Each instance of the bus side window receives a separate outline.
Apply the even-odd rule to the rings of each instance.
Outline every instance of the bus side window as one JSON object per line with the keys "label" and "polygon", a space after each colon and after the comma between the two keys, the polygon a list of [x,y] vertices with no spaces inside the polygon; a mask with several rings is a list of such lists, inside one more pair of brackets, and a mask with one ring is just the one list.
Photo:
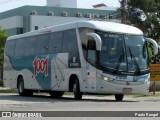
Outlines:
{"label": "bus side window", "polygon": [[37,36],[34,36],[26,38],[26,42],[25,55],[27,56],[32,55],[36,55],[37,41]]}
{"label": "bus side window", "polygon": [[55,33],[51,33],[49,47],[49,53],[58,53],[62,52],[62,44],[63,36],[63,32],[53,32]]}
{"label": "bus side window", "polygon": [[[76,30],[75,29],[71,29],[71,30],[64,31],[63,42],[63,52],[68,52],[69,54],[69,67],[79,67],[80,65],[79,54],[77,40]],[[75,64],[76,62],[76,66]]]}
{"label": "bus side window", "polygon": [[87,60],[87,45],[88,43],[87,44],[88,38],[87,32],[88,33],[93,33],[96,31],[94,29],[88,28],[79,28],[79,32],[82,46],[84,58]]}
{"label": "bus side window", "polygon": [[15,46],[15,40],[10,40],[6,42],[5,54],[10,57],[13,57],[14,56]]}
{"label": "bus side window", "polygon": [[64,31],[63,44],[63,52],[73,52],[71,53],[75,55],[76,54],[77,54],[78,49],[77,42],[76,31],[74,29],[70,30]]}
{"label": "bus side window", "polygon": [[37,50],[37,54],[47,54],[48,52],[49,46],[49,42],[50,34],[41,34],[43,35],[39,35],[38,38]]}
{"label": "bus side window", "polygon": [[21,39],[17,39],[16,42],[15,55],[16,56],[23,56],[25,51],[24,47],[25,49],[25,39],[23,38]]}
{"label": "bus side window", "polygon": [[86,60],[87,56],[87,47],[83,44],[82,43],[82,48],[84,57]]}

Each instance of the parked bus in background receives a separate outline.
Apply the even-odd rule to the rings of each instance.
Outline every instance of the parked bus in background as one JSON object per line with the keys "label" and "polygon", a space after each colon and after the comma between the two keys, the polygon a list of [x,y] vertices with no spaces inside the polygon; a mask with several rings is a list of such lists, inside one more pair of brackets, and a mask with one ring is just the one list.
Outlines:
{"label": "parked bus in background", "polygon": [[[83,93],[106,94],[114,94],[116,100],[121,101],[125,93],[131,93],[144,94],[148,92],[150,80],[148,54],[146,46],[146,41],[141,30],[134,27],[122,24],[116,23],[97,21],[80,21],[46,28],[7,38],[4,59],[4,75],[3,80],[5,86],[18,89],[19,95],[32,95],[36,91],[44,91],[49,92],[52,97],[61,97],[66,91],[73,92],[75,100],[81,99]],[[157,44],[151,39],[146,39],[154,45],[155,55],[157,51]]]}

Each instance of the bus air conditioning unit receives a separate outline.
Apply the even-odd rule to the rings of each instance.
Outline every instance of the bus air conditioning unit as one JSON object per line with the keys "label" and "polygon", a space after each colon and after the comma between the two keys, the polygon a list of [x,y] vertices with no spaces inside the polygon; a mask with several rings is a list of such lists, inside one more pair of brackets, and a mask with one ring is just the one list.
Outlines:
{"label": "bus air conditioning unit", "polygon": [[103,19],[107,19],[107,15],[101,15],[100,17]]}
{"label": "bus air conditioning unit", "polygon": [[62,16],[67,17],[68,15],[68,13],[67,12],[63,12],[62,15]]}
{"label": "bus air conditioning unit", "polygon": [[82,13],[77,13],[77,17],[82,17]]}
{"label": "bus air conditioning unit", "polygon": [[109,19],[113,19],[113,16],[111,15],[109,15]]}
{"label": "bus air conditioning unit", "polygon": [[37,15],[37,12],[36,11],[32,11],[31,14],[32,15]]}
{"label": "bus air conditioning unit", "polygon": [[54,15],[53,12],[48,12],[48,16],[53,16]]}
{"label": "bus air conditioning unit", "polygon": [[94,14],[94,16],[93,14],[94,18],[98,18],[99,17],[98,14]]}
{"label": "bus air conditioning unit", "polygon": [[86,17],[87,18],[91,18],[91,14],[87,14]]}

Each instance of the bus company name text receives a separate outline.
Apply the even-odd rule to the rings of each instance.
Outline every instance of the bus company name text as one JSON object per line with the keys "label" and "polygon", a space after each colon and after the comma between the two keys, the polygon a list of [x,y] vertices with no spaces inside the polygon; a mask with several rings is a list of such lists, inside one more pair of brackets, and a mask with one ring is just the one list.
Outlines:
{"label": "bus company name text", "polygon": [[39,59],[41,58],[36,57],[33,62],[34,74],[36,77],[37,75],[37,73],[44,73],[46,78],[48,75],[48,55],[45,59],[43,58]]}

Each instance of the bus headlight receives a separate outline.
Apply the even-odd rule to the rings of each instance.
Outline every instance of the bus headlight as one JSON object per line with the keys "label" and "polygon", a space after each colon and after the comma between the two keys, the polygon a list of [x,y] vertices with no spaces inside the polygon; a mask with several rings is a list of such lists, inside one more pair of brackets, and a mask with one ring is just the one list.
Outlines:
{"label": "bus headlight", "polygon": [[104,80],[108,81],[110,79],[107,77],[103,77],[103,81]]}
{"label": "bus headlight", "polygon": [[150,82],[150,79],[147,79],[143,82],[146,83]]}

